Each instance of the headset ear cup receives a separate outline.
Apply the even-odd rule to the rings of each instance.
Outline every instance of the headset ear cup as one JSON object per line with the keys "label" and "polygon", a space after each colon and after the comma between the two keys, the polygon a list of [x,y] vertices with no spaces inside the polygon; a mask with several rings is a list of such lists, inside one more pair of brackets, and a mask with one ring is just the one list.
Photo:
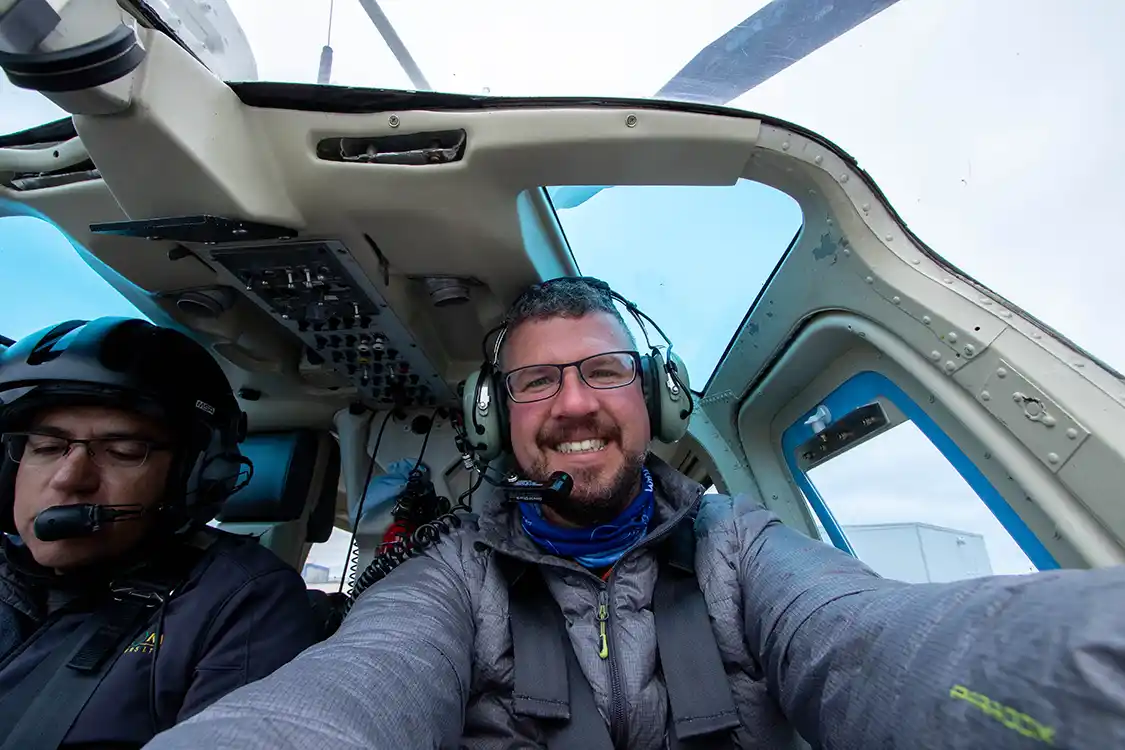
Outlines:
{"label": "headset ear cup", "polygon": [[0,532],[12,534],[18,534],[14,519],[15,491],[15,480],[19,465],[5,454],[0,463]]}
{"label": "headset ear cup", "polygon": [[[465,427],[469,442],[480,459],[487,462],[499,456],[504,450],[504,426],[501,412],[504,408],[503,398],[496,386],[496,379],[490,366],[486,365],[479,370],[470,374],[466,380],[462,401],[462,405]],[[481,408],[483,402],[485,407]]]}
{"label": "headset ear cup", "polygon": [[686,432],[690,418],[691,405],[689,392],[690,384],[686,368],[682,361],[673,351],[670,355],[675,372],[671,388],[666,363],[663,355],[658,351],[652,355],[656,381],[655,385],[657,416],[653,423],[654,437],[664,443],[673,443],[682,438]]}
{"label": "headset ear cup", "polygon": [[660,416],[659,405],[658,380],[656,376],[656,364],[651,355],[640,355],[640,361],[641,365],[640,370],[643,393],[650,422],[650,437],[656,437],[659,432],[659,422]]}
{"label": "headset ear cup", "polygon": [[492,377],[493,387],[493,395],[498,425],[500,452],[511,452],[510,425],[510,417],[508,405],[506,384],[501,373],[495,372]]}
{"label": "headset ear cup", "polygon": [[237,430],[229,435],[234,444],[229,444],[223,429],[212,429],[208,444],[196,459],[187,483],[187,495],[184,510],[190,520],[205,523],[215,516],[223,503],[239,486],[239,480],[245,464],[237,445],[239,438]]}

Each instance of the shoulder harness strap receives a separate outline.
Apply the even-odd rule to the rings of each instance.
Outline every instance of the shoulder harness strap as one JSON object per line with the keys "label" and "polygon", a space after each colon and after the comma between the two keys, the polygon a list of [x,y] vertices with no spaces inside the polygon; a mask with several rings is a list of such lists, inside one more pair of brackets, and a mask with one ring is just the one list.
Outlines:
{"label": "shoulder harness strap", "polygon": [[113,582],[110,587],[110,596],[61,644],[26,676],[0,705],[0,736],[7,736],[0,750],[56,750],[69,732],[74,722],[121,653],[125,641],[135,635],[167,601],[187,578],[212,542],[192,539],[158,564],[148,565]]}
{"label": "shoulder harness strap", "polygon": [[564,615],[550,594],[537,566],[524,563],[499,554],[496,559],[509,585],[509,605],[514,664],[514,710],[518,715],[540,720],[550,750],[612,750],[613,746],[607,726],[597,709],[592,689],[582,671],[568,637]]}
{"label": "shoulder harness strap", "polygon": [[[659,657],[669,698],[669,748],[682,749],[717,750],[734,747],[731,733],[740,723],[714,634],[706,604],[694,572],[694,513],[679,522],[657,554],[661,565],[654,593],[653,607]],[[549,592],[537,566],[501,554],[494,557],[508,584],[514,667],[514,713],[543,722],[550,750],[578,749],[609,750],[614,747],[606,724],[597,710],[592,689],[581,670],[567,634],[565,618]]]}
{"label": "shoulder harness strap", "polygon": [[670,720],[669,743],[671,748],[733,748],[732,732],[740,723],[705,601],[696,579],[694,561],[695,551],[694,512],[679,522],[660,552],[662,563],[653,596],[653,606],[659,662],[663,671],[670,704]]}

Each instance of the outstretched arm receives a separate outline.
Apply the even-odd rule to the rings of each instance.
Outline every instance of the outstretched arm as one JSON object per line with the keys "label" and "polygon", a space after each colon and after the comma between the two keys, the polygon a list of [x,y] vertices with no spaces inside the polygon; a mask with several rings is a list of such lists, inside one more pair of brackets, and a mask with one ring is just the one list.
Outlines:
{"label": "outstretched arm", "polygon": [[310,648],[266,678],[236,690],[187,721],[157,736],[145,747],[154,750],[267,750],[344,750],[373,748],[442,747],[454,745],[460,739],[469,685],[474,628],[467,586],[459,563],[446,561],[435,552],[408,561],[362,595],[333,638]]}
{"label": "outstretched arm", "polygon": [[909,584],[883,579],[852,557],[783,525],[773,514],[754,506],[752,499],[735,498],[735,524],[740,537],[740,570],[747,643],[762,665],[773,695],[799,732],[814,746],[841,748],[903,747],[980,748],[1101,748],[1125,746],[1125,568],[981,578],[946,584]]}

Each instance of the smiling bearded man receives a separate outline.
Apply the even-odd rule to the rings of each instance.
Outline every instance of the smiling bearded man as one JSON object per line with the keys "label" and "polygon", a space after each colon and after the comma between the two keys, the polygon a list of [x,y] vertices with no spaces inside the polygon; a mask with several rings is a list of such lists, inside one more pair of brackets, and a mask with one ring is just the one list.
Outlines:
{"label": "smiling bearded man", "polygon": [[500,359],[509,398],[509,420],[514,458],[525,477],[544,482],[557,470],[570,474],[575,483],[568,501],[542,509],[546,518],[561,525],[592,526],[612,521],[639,493],[651,434],[650,417],[642,388],[640,361],[634,340],[608,292],[592,284],[558,282],[531,288],[510,311]]}

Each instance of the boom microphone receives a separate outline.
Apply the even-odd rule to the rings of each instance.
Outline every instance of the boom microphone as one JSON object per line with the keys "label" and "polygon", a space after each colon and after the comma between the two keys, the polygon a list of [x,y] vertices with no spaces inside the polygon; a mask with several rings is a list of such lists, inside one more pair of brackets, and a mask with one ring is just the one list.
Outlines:
{"label": "boom microphone", "polygon": [[54,506],[45,509],[36,515],[33,528],[35,536],[42,541],[49,542],[88,536],[100,530],[104,524],[136,519],[146,512],[142,505],[115,505],[77,504]]}
{"label": "boom microphone", "polygon": [[501,488],[510,502],[540,503],[548,506],[567,500],[573,488],[573,479],[569,474],[560,471],[552,474],[548,482],[542,482],[526,479],[511,479],[502,483]]}

